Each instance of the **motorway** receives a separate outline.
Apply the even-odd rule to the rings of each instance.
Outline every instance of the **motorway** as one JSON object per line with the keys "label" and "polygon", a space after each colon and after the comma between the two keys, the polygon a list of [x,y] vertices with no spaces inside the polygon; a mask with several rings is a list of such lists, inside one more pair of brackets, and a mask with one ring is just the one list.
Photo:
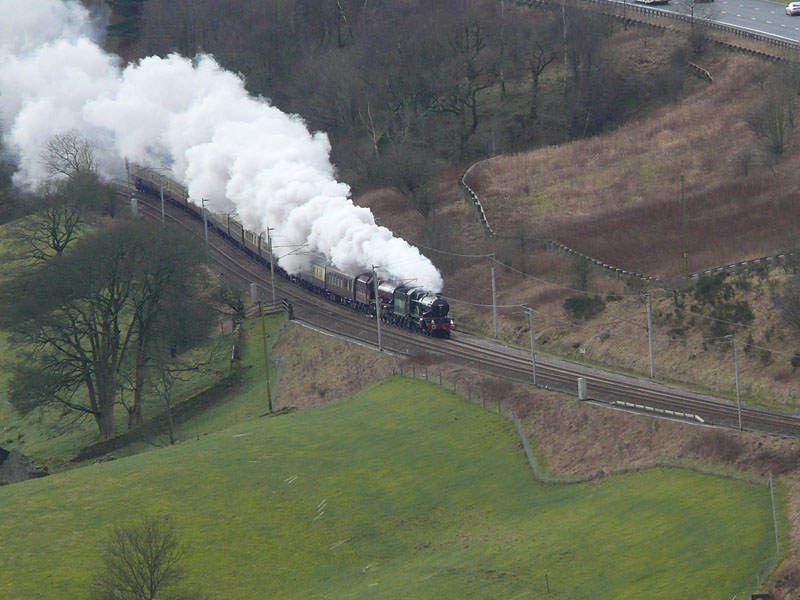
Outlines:
{"label": "motorway", "polygon": [[[791,17],[785,14],[785,7],[788,3],[779,3],[762,0],[717,0],[711,3],[694,3],[695,17],[703,18],[738,27],[749,29],[767,35],[781,37],[800,42],[800,16]],[[686,14],[690,13],[690,1],[673,0],[670,4],[660,7],[664,10]]]}

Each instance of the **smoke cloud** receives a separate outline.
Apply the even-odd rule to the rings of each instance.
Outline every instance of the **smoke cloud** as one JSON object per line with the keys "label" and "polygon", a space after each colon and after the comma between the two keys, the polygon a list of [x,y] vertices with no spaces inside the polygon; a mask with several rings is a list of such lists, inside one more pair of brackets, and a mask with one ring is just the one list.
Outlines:
{"label": "smoke cloud", "polygon": [[104,175],[119,175],[125,157],[142,164],[169,168],[174,178],[187,186],[191,199],[208,198],[211,211],[235,211],[246,227],[258,232],[272,226],[277,245],[287,254],[278,262],[294,273],[316,253],[323,254],[339,268],[355,275],[376,263],[381,276],[409,282],[432,291],[440,291],[443,280],[434,266],[418,250],[377,224],[369,210],[352,204],[349,186],[337,181],[329,159],[330,143],[325,133],[310,133],[301,118],[281,112],[265,100],[247,95],[242,78],[221,68],[211,56],[199,56],[192,60],[176,55],[146,58],[124,67],[116,56],[107,54],[96,44],[89,13],[79,3],[68,0],[0,0],[0,117],[3,121],[5,146],[19,157],[15,183],[29,188],[47,176],[39,156],[51,136],[76,129],[97,147],[96,157]]}

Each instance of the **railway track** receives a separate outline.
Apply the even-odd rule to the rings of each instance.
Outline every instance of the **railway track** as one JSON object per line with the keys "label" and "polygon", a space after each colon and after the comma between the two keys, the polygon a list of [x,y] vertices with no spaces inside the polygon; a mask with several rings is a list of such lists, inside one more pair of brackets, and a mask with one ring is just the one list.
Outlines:
{"label": "railway track", "polygon": [[[729,400],[630,376],[612,373],[580,364],[545,356],[537,356],[536,373],[538,386],[576,395],[579,377],[586,380],[589,400],[633,411],[725,427],[739,428],[739,411],[737,405]],[[478,338],[462,332],[453,332],[450,339],[428,338],[387,324],[382,330],[382,347],[389,352],[403,357],[426,352],[489,374],[525,383],[532,383],[532,367],[529,352]],[[377,334],[374,319],[305,291],[282,277],[275,276],[275,297],[280,300],[287,299],[293,304],[295,319],[322,331],[377,348]],[[272,296],[270,270],[234,246],[216,232],[209,228],[209,257],[212,268],[226,280],[247,289],[254,282],[266,299]],[[742,429],[790,437],[800,437],[800,415],[784,414],[742,405],[741,418]],[[169,225],[184,228],[203,239],[203,223],[169,204],[164,215]],[[160,202],[136,191],[139,209],[144,216],[156,220],[161,220]],[[129,198],[132,191],[123,187],[119,192]]]}

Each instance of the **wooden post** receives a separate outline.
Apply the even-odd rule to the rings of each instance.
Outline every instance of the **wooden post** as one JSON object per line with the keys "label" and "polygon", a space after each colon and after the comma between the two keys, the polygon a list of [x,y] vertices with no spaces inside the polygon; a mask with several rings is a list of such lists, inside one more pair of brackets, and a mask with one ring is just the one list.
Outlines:
{"label": "wooden post", "polygon": [[498,323],[497,298],[496,278],[495,253],[490,254],[492,260],[491,267],[492,295],[493,313],[494,335],[494,339],[498,339],[499,332]]}
{"label": "wooden post", "polygon": [[267,336],[264,317],[263,306],[263,299],[259,299],[259,303],[262,331],[263,346],[265,366],[267,389],[268,409],[269,413],[273,412],[273,406],[271,392],[269,366],[268,353]]}
{"label": "wooden post", "polygon": [[774,495],[774,491],[772,473],[770,470],[769,475],[769,481],[771,497],[772,505],[773,517],[775,534],[776,548],[777,557],[780,557],[780,551],[779,534]]}

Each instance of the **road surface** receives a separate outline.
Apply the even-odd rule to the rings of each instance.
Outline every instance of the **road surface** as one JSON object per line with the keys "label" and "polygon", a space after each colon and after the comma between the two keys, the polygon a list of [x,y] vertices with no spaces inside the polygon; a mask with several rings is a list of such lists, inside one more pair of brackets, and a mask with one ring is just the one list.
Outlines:
{"label": "road surface", "polygon": [[[774,36],[778,36],[795,41],[800,41],[800,16],[791,17],[785,14],[785,4],[761,0],[717,0],[711,3],[695,4],[695,16],[708,19]],[[666,10],[690,14],[690,1],[673,0],[670,4],[660,7]]]}

